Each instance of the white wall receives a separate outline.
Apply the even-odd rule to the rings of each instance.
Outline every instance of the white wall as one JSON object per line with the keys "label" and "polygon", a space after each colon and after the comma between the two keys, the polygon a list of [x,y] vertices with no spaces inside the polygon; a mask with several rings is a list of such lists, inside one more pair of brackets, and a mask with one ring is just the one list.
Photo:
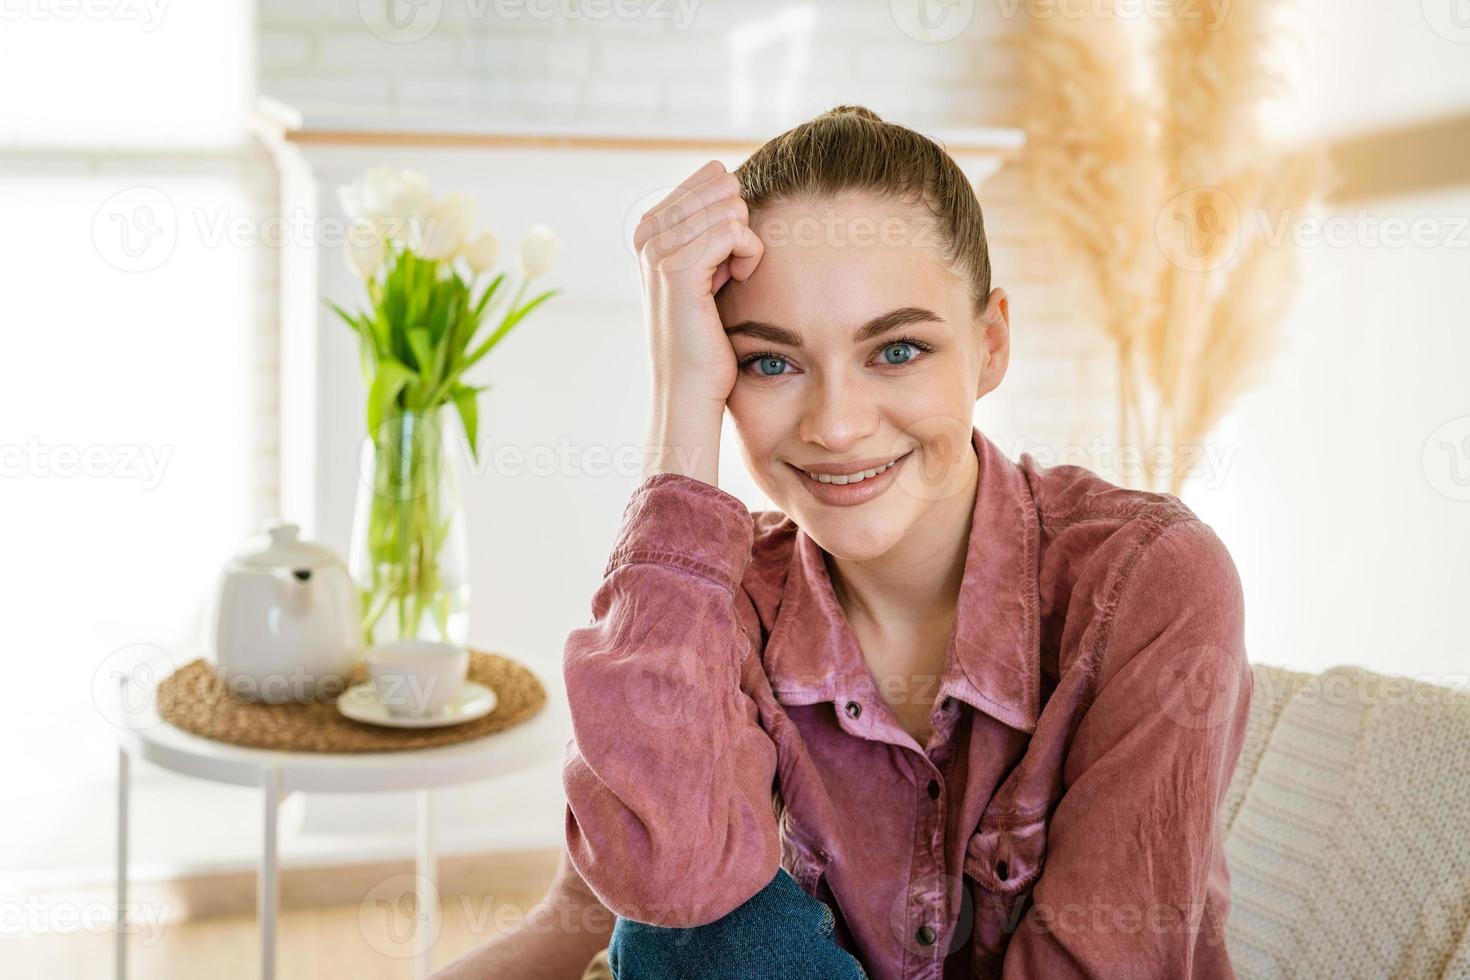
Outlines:
{"label": "white wall", "polygon": [[[909,120],[993,123],[1014,95],[1005,56],[980,42],[1013,26],[994,6],[982,5],[946,24],[948,43],[921,43],[899,26],[888,2],[726,0],[632,0],[555,3],[550,0],[446,0],[396,8],[406,19],[387,19],[388,0],[261,0],[261,89],[294,105],[379,115],[391,111],[453,117],[484,110],[519,114],[531,119],[601,118],[616,122],[692,117],[721,124],[803,116],[840,102],[859,102]],[[548,16],[565,7],[573,16]]]}
{"label": "white wall", "polygon": [[[1248,393],[1212,439],[1231,462],[1221,490],[1185,497],[1220,528],[1240,567],[1247,598],[1247,644],[1251,658],[1309,671],[1344,662],[1417,676],[1464,690],[1470,683],[1470,651],[1460,611],[1470,587],[1470,386],[1470,184],[1396,197],[1338,202],[1319,215],[1298,216],[1293,237],[1302,244],[1303,284],[1283,327],[1284,348],[1261,386]],[[1290,92],[1276,101],[1270,120],[1283,139],[1370,134],[1382,128],[1407,127],[1470,111],[1470,22],[1463,0],[1418,0],[1401,5],[1362,0],[1303,0],[1284,21],[1298,36],[1280,41]]]}
{"label": "white wall", "polygon": [[[1223,491],[1190,501],[1222,531],[1236,559],[1246,589],[1248,650],[1251,658],[1311,671],[1343,662],[1419,676],[1462,689],[1470,685],[1470,659],[1462,613],[1470,583],[1470,328],[1470,187],[1406,198],[1346,205],[1303,227],[1327,232],[1321,243],[1304,248],[1305,284],[1284,330],[1285,347],[1265,383],[1245,397],[1214,439],[1232,458]],[[1425,234],[1421,246],[1403,233],[1417,222]]]}
{"label": "white wall", "polygon": [[5,611],[10,706],[0,724],[6,754],[7,804],[0,818],[0,894],[8,895],[11,871],[52,867],[107,868],[110,864],[117,713],[104,700],[111,674],[154,648],[179,665],[199,655],[198,622],[220,564],[275,508],[275,260],[257,234],[275,199],[274,175],[247,140],[253,94],[253,9],[246,3],[208,5],[25,5],[6,8],[0,45],[0,206],[8,229],[0,244],[7,307],[0,321],[6,352],[0,374],[1,606]]}
{"label": "white wall", "polygon": [[1291,5],[1280,5],[1282,30],[1277,38],[1286,87],[1273,118],[1279,132],[1286,138],[1303,138],[1317,134],[1352,133],[1462,112],[1470,107],[1470,15],[1462,0],[1407,0],[1401,3],[1385,3],[1380,0],[1297,0]]}

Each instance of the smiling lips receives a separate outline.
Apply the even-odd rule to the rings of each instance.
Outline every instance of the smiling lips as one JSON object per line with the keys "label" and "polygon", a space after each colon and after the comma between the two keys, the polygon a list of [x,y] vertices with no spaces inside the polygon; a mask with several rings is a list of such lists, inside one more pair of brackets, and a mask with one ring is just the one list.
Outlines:
{"label": "smiling lips", "polygon": [[798,467],[810,478],[820,483],[836,485],[850,485],[875,477],[893,466],[907,454],[907,452],[897,457],[871,467],[848,472],[835,472],[846,468],[838,465],[817,467],[812,469]]}

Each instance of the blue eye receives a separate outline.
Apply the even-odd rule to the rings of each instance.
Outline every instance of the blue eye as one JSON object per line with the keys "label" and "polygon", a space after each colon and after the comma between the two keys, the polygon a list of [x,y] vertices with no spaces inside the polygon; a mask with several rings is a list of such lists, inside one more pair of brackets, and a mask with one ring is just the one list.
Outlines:
{"label": "blue eye", "polygon": [[906,341],[901,341],[887,345],[884,349],[885,360],[891,364],[901,364],[906,363],[914,357],[913,352],[905,353],[901,356],[897,358],[889,356],[889,352],[895,350],[901,350],[908,347],[916,352],[918,348],[914,344]]}
{"label": "blue eye", "polygon": [[[754,363],[758,365],[758,373],[763,377],[774,377],[784,373],[780,368],[788,363],[782,358],[770,355],[758,355],[752,360],[747,360],[747,364]],[[767,371],[766,367],[775,366],[773,370]]]}
{"label": "blue eye", "polygon": [[[934,346],[916,338],[910,337],[889,341],[873,352],[883,355],[881,361],[884,365],[896,367],[912,363],[922,353],[933,352]],[[749,354],[739,361],[740,370],[746,370],[757,364],[756,376],[764,378],[778,377],[788,372],[789,361],[775,352],[766,351]],[[890,356],[890,352],[897,350],[901,352],[896,356]]]}

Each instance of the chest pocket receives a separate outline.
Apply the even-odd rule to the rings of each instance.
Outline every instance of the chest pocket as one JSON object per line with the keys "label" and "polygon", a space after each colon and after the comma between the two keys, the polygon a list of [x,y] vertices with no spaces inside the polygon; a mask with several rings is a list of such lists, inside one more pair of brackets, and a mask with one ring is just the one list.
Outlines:
{"label": "chest pocket", "polygon": [[1006,945],[1023,917],[1032,887],[1042,871],[1046,851],[1047,829],[1046,811],[1026,814],[986,812],[968,843],[963,866],[974,903],[974,967],[976,975],[998,973]]}

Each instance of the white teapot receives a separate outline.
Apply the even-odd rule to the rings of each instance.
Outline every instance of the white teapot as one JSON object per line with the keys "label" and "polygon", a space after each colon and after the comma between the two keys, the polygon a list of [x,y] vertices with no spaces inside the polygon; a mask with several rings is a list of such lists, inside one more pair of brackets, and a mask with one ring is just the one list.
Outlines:
{"label": "white teapot", "polygon": [[267,523],[262,535],[232,557],[221,572],[208,627],[214,669],[235,697],[275,704],[327,699],[341,694],[363,653],[359,594],[342,559],[328,547],[299,539],[299,526],[275,519]]}

